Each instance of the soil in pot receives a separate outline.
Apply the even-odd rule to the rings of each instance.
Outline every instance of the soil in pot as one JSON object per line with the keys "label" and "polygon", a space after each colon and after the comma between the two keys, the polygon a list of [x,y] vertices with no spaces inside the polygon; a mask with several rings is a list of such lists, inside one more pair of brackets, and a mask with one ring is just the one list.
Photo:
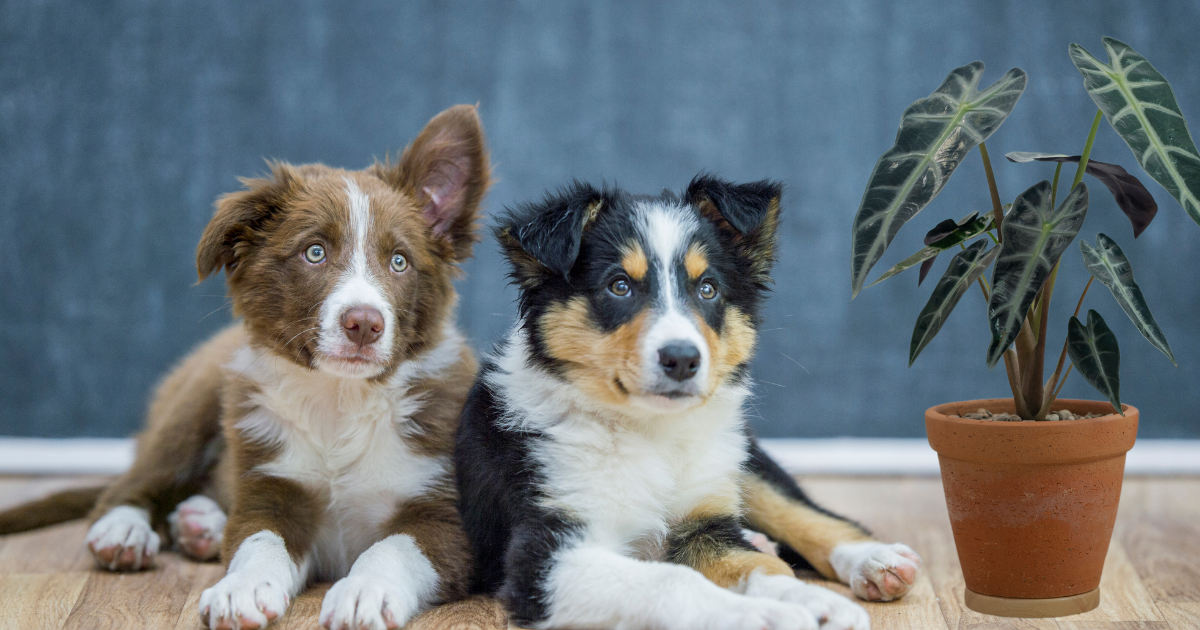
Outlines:
{"label": "soil in pot", "polygon": [[[982,408],[994,413],[1012,413],[1014,406],[1011,400],[984,400],[942,405],[926,411],[926,425],[930,444],[938,453],[952,528],[968,591],[967,605],[980,612],[1018,616],[1059,616],[1093,609],[1099,602],[1098,585],[1117,510],[1126,452],[1132,447],[1136,433],[1138,410],[1125,405],[1126,416],[1112,414],[1066,422],[1015,421],[1001,422],[960,417]],[[1112,407],[1105,402],[1063,401],[1063,405],[1077,413],[1104,413]]]}
{"label": "soil in pot", "polygon": [[[963,414],[955,417],[980,420],[1003,421],[1025,421],[1020,416],[1013,413],[995,412],[981,407],[976,412]],[[1055,411],[1047,414],[1046,421],[1054,421],[1098,418],[1110,414],[1090,412],[1078,414],[1066,409]]]}

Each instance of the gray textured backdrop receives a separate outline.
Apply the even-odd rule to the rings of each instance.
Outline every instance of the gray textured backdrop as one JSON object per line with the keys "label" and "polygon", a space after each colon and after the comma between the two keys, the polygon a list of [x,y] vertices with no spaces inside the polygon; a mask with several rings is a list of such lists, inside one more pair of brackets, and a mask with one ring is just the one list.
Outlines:
{"label": "gray textured backdrop", "polygon": [[[918,291],[913,271],[848,301],[849,227],[873,162],[890,144],[904,106],[932,91],[951,68],[978,59],[987,63],[986,83],[1014,65],[1030,72],[1029,88],[1013,115],[990,142],[994,157],[1015,150],[1078,152],[1095,110],[1066,54],[1069,41],[1099,53],[1102,34],[1126,40],[1170,78],[1185,113],[1200,126],[1200,74],[1197,63],[1200,4],[1193,0],[1122,2],[546,2],[76,2],[0,2],[0,425],[0,435],[121,436],[136,430],[152,383],[188,348],[229,321],[220,278],[194,287],[193,248],[218,194],[238,187],[236,177],[259,174],[265,157],[359,168],[405,144],[431,115],[456,102],[480,102],[499,179],[486,204],[491,211],[574,177],[613,181],[639,192],[681,187],[702,168],[736,179],[779,178],[787,184],[781,258],[754,371],[763,383],[755,403],[764,435],[923,435],[922,409],[937,402],[1004,394],[1004,372],[983,366],[988,337],[981,297],[972,293],[912,370],[905,366],[911,327],[933,283]],[[1136,243],[1110,197],[1096,186],[1085,235],[1105,231],[1124,245],[1181,365],[1176,369],[1141,338],[1102,287],[1085,304],[1102,311],[1122,341],[1123,399],[1141,407],[1143,437],[1200,437],[1200,230],[1165,192],[1136,169],[1130,152],[1105,124],[1093,157],[1125,164],[1148,183],[1161,205],[1159,218]],[[505,287],[497,253],[489,241],[466,270],[460,321],[480,349],[489,345],[511,324],[513,291]],[[942,196],[904,231],[878,270],[917,248],[922,234],[937,221],[990,207],[978,155],[973,152]],[[1073,250],[1060,277],[1050,334],[1058,341],[1087,273]],[[1051,166],[997,163],[999,184],[1006,200],[1053,171]],[[1073,375],[1066,395],[1099,396]]]}

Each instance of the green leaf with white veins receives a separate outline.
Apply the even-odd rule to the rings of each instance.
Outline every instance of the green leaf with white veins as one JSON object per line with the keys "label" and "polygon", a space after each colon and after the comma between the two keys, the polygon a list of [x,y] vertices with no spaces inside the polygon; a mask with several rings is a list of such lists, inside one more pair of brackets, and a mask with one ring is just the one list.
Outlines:
{"label": "green leaf with white veins", "polygon": [[1075,316],[1071,318],[1068,325],[1068,337],[1067,344],[1068,352],[1076,369],[1085,380],[1108,398],[1119,414],[1124,415],[1119,398],[1119,368],[1120,360],[1119,347],[1115,336],[1099,314],[1089,309],[1086,328]]}
{"label": "green leaf with white veins", "polygon": [[864,286],[867,275],[882,256],[902,226],[925,207],[939,194],[956,168],[970,150],[988,138],[1008,116],[1026,87],[1026,74],[1020,69],[1013,68],[994,84],[982,91],[977,90],[984,67],[983,62],[975,62],[952,71],[934,93],[911,104],[903,115],[894,146],[881,156],[875,166],[853,224],[852,265],[852,292],[855,297]]}
{"label": "green leaf with white veins", "polygon": [[923,248],[913,255],[898,263],[872,283],[868,288],[898,274],[907,269],[934,258],[940,253],[952,247],[982,234],[993,226],[990,221],[976,216],[969,221],[965,221],[945,237]]}
{"label": "green leaf with white veins", "polygon": [[984,252],[989,240],[985,239],[976,242],[952,258],[944,275],[939,281],[917,320],[910,345],[910,367],[924,348],[937,334],[954,308],[968,289],[984,272],[1000,252],[1000,248],[993,248]]}
{"label": "green leaf with white veins", "polygon": [[1111,63],[1105,64],[1077,44],[1070,44],[1070,57],[1084,78],[1085,88],[1113,127],[1131,149],[1142,168],[1177,200],[1194,221],[1200,224],[1200,157],[1169,83],[1147,60],[1127,45],[1113,38],[1106,37],[1102,39]]}
{"label": "green leaf with white veins", "polygon": [[1134,279],[1131,265],[1119,245],[1109,237],[1102,233],[1097,235],[1097,246],[1094,247],[1084,240],[1080,240],[1080,246],[1087,270],[1110,290],[1119,304],[1147,340],[1167,356],[1175,364],[1173,355],[1162,331],[1153,316],[1139,287]]}
{"label": "green leaf with white veins", "polygon": [[988,350],[987,365],[993,367],[1017,337],[1033,300],[1062,254],[1077,235],[1086,215],[1088,203],[1087,186],[1080,181],[1056,210],[1051,205],[1051,183],[1044,180],[1020,194],[1002,225],[1002,247],[993,269],[992,290],[989,305],[989,317],[993,338]]}

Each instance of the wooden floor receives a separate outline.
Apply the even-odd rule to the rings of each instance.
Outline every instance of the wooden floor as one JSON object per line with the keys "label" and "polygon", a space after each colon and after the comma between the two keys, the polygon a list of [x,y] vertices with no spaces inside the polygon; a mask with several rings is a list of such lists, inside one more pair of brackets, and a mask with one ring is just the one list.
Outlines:
{"label": "wooden floor", "polygon": [[[1101,588],[1102,606],[1091,612],[1066,618],[1019,620],[985,616],[963,608],[964,586],[951,535],[939,478],[859,478],[809,478],[801,481],[818,502],[863,521],[883,539],[907,542],[925,558],[925,569],[915,590],[899,603],[866,604],[875,630],[902,629],[924,630],[939,629],[1183,630],[1200,628],[1200,478],[1127,478]],[[162,555],[157,569],[139,574],[114,574],[95,570],[83,544],[85,525],[75,522],[29,533],[0,538],[0,629],[19,628],[199,628],[197,604],[201,592],[222,577],[220,565],[191,563],[170,552]],[[0,478],[0,508],[64,487],[98,481],[94,478]],[[326,585],[318,585],[305,592],[273,628],[314,628]],[[442,628],[446,612],[436,610],[413,622],[412,628]],[[493,609],[472,627],[503,628],[503,612]],[[848,595],[844,586],[831,586]]]}

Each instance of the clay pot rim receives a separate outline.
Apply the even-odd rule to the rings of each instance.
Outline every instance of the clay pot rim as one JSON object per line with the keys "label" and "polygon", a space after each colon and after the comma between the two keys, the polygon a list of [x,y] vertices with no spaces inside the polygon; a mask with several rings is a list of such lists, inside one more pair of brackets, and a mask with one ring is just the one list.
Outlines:
{"label": "clay pot rim", "polygon": [[[926,410],[925,423],[929,444],[942,458],[1002,465],[1025,464],[1067,464],[1101,460],[1123,455],[1134,446],[1140,414],[1134,406],[1123,405],[1127,415],[1110,414],[1096,418],[1066,421],[1003,421],[968,419],[946,414],[983,407],[998,411],[1008,411],[1014,407],[1013,399],[981,399],[977,400],[945,403]],[[1111,408],[1109,402],[1063,399],[1062,407],[1088,409]]]}
{"label": "clay pot rim", "polygon": [[[939,421],[969,425],[993,427],[998,426],[1021,427],[1046,426],[1071,426],[1082,427],[1088,425],[1127,419],[1131,413],[1139,414],[1139,410],[1130,404],[1122,403],[1123,415],[1114,412],[1095,418],[1054,421],[1036,420],[1002,421],[966,418],[949,413],[947,407],[958,406],[969,407],[974,409],[985,408],[999,404],[1015,409],[1015,404],[1012,398],[995,398],[948,402],[926,409],[926,418],[935,418]],[[1111,409],[1112,405],[1107,401],[1099,401],[1080,399],[1059,399],[1055,400],[1074,413],[1073,404],[1098,405]]]}

